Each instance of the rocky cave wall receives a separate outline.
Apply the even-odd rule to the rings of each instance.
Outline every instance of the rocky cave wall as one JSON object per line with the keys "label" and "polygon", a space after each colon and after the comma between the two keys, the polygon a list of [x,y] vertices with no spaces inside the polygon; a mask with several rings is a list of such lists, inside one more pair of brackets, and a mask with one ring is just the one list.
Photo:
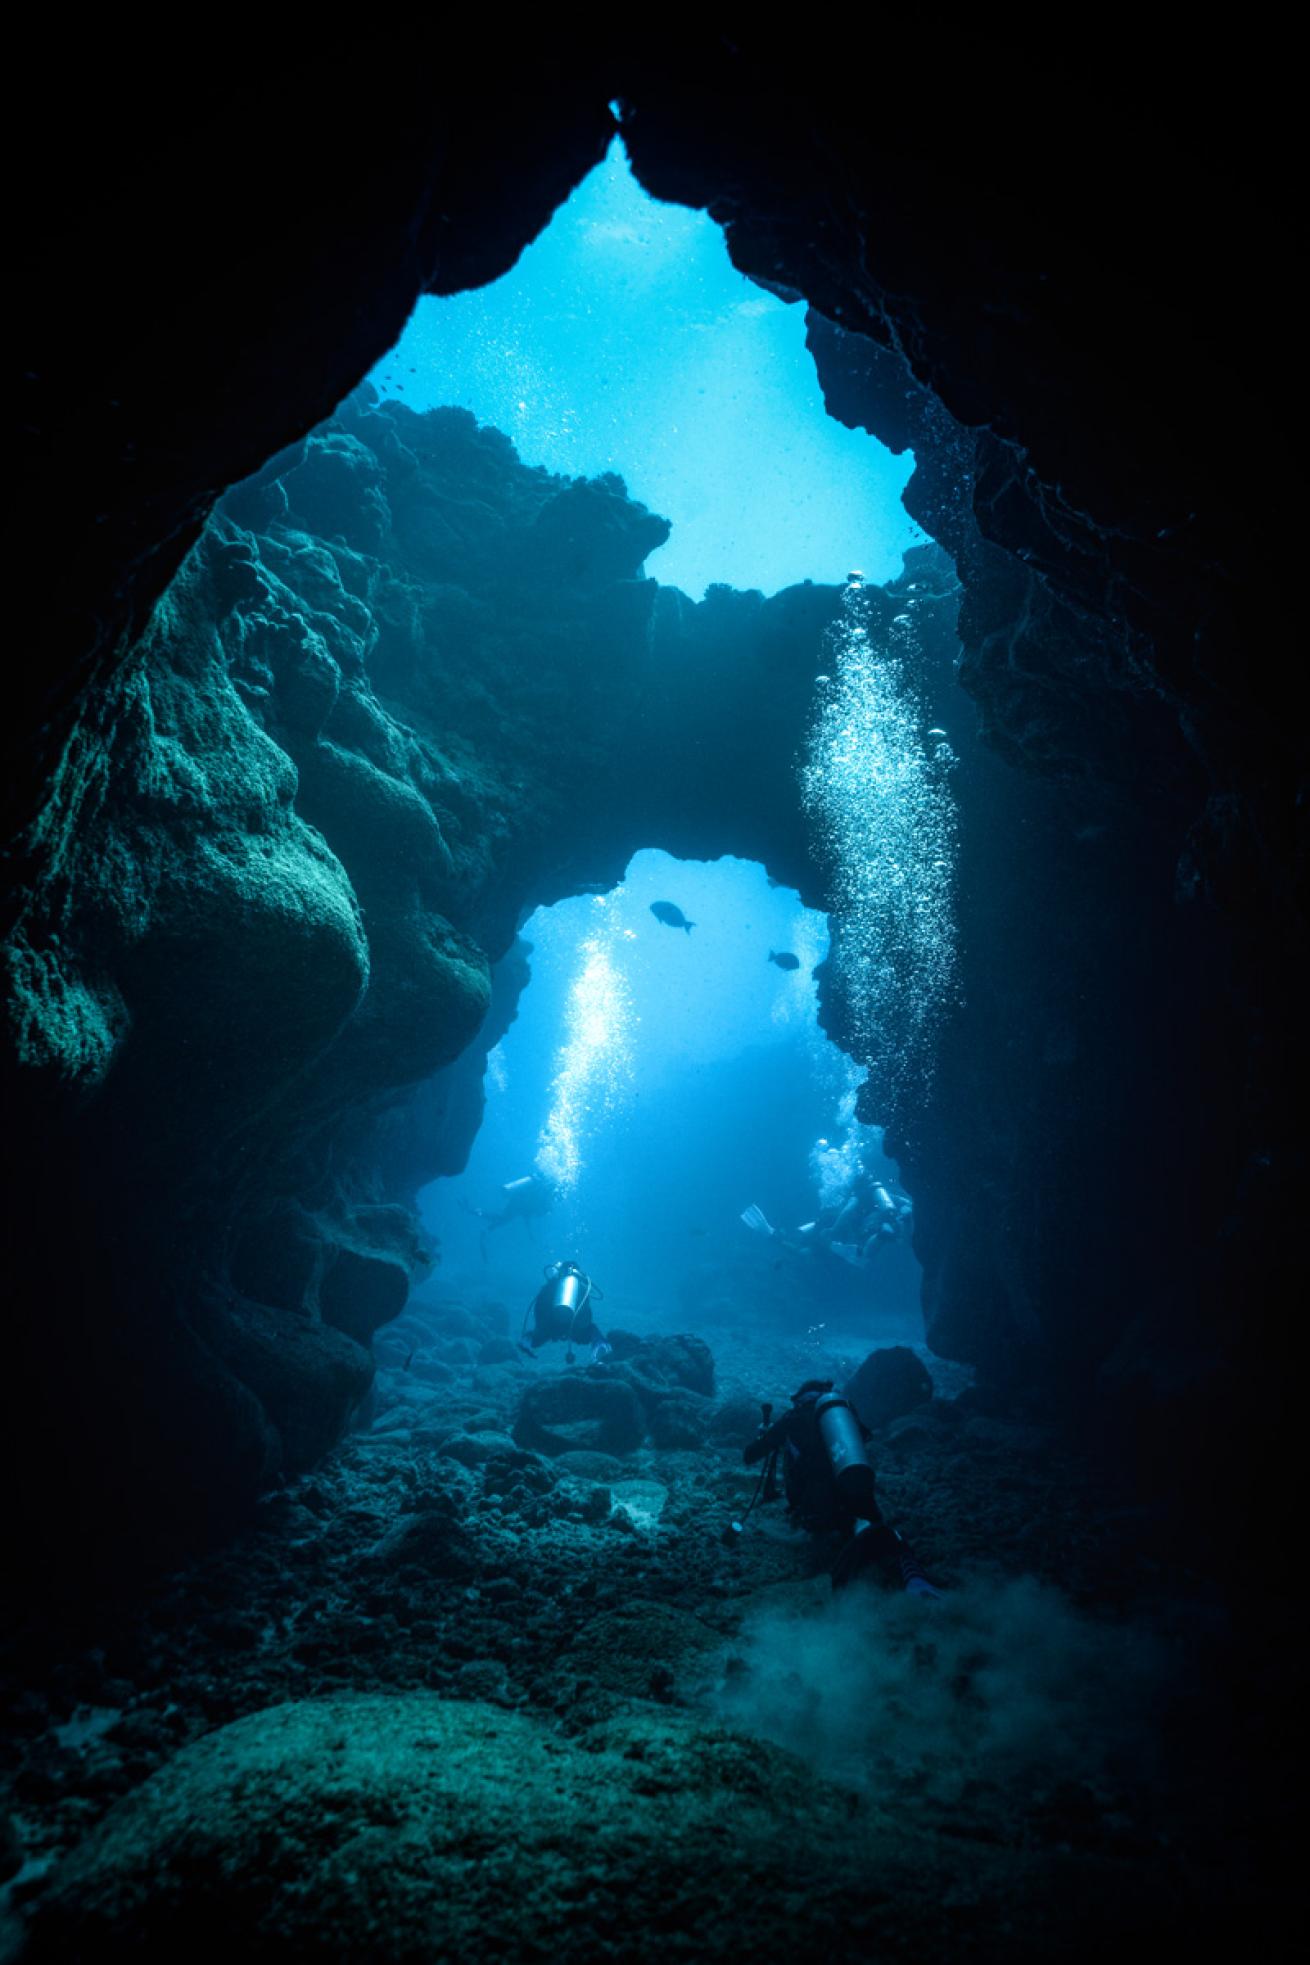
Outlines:
{"label": "rocky cave wall", "polygon": [[[278,1473],[306,1465],[337,1437],[371,1380],[370,1337],[432,1263],[407,1204],[422,1183],[462,1164],[480,1118],[482,1057],[508,1024],[527,973],[515,929],[531,907],[617,878],[638,847],[755,856],[814,892],[796,794],[795,754],[838,590],[804,585],[769,599],[718,588],[699,605],[640,576],[668,526],[628,498],[619,480],[565,481],[521,465],[507,439],[456,410],[416,414],[363,389],[330,421],[224,497],[92,723],[80,728],[42,822],[60,844],[7,945],[15,1068],[30,1110],[29,1193],[58,1182],[79,1232],[61,1263],[58,1354],[41,1296],[25,1304],[15,1337],[27,1410],[11,1441],[30,1485],[35,1431],[60,1466],[102,1458],[101,1496],[132,1512],[164,1480],[180,1520],[229,1514]],[[949,595],[937,607],[943,647],[951,649]]]}
{"label": "rocky cave wall", "polygon": [[1257,1273],[1262,1253],[1241,1214],[1269,1170],[1266,1140],[1252,1132],[1251,1073],[1241,1067],[1243,951],[1207,895],[1197,858],[1196,812],[1207,785],[1187,724],[1158,681],[1107,652],[1105,619],[1005,538],[979,489],[999,470],[995,435],[961,426],[891,353],[813,313],[808,334],[831,414],[917,456],[906,506],[950,554],[961,581],[961,662],[934,714],[955,720],[973,713],[982,742],[963,756],[958,898],[962,993],[942,1031],[932,1100],[882,1115],[918,1200],[916,1244],[925,1268],[924,1315],[933,1345],[1000,1378],[1037,1378],[1084,1396],[1099,1374],[1119,1412],[1145,1421],[1145,1451],[1162,1460],[1178,1447],[1177,1429],[1211,1425],[1210,1401],[1240,1397],[1231,1365],[1242,1334],[1224,1325],[1227,1293]]}
{"label": "rocky cave wall", "polygon": [[[925,51],[911,28],[810,51],[767,29],[695,36],[666,61],[632,40],[528,35],[513,74],[476,30],[362,89],[344,62],[301,54],[294,79],[219,50],[195,88],[163,98],[121,45],[83,82],[64,71],[55,111],[79,196],[23,199],[20,563],[32,606],[8,705],[8,906],[29,941],[20,990],[42,989],[61,1036],[35,1071],[20,1013],[8,1189],[33,1281],[16,1308],[19,1382],[56,1384],[62,1440],[81,1440],[62,1485],[88,1488],[92,1469],[188,1457],[202,1488],[245,1441],[241,1490],[259,1479],[285,1346],[263,1347],[265,1385],[196,1420],[185,1390],[209,1368],[165,1288],[116,1321],[96,1253],[148,1230],[151,1274],[182,1275],[213,1243],[201,1169],[245,1166],[250,1106],[285,1099],[306,1139],[334,1073],[368,1075],[367,908],[394,909],[395,953],[440,979],[467,1020],[486,985],[471,920],[439,947],[403,930],[454,882],[503,927],[509,890],[476,879],[422,779],[431,742],[378,727],[362,690],[337,686],[351,741],[326,740],[388,781],[414,855],[405,890],[352,906],[338,855],[295,810],[292,709],[258,672],[218,690],[206,595],[243,621],[249,583],[288,580],[243,541],[268,518],[234,512],[205,543],[141,643],[141,629],[219,493],[327,415],[395,336],[418,290],[450,291],[496,275],[605,147],[616,97],[636,172],[653,192],[710,208],[742,268],[860,340],[854,357],[816,325],[816,355],[833,410],[919,452],[916,492],[964,580],[962,677],[998,755],[987,831],[965,832],[966,1014],[946,1039],[935,1107],[896,1120],[918,1199],[935,1329],[955,1348],[1081,1359],[1089,1306],[1108,1303],[1156,1412],[1165,1381],[1200,1384],[1187,1466],[1225,1464],[1256,1485],[1280,1425],[1261,1361],[1277,1328],[1302,1164],[1293,1071],[1306,969],[1296,792],[1305,752],[1285,699],[1254,491],[1274,410],[1277,304],[1218,304],[1214,244],[1236,241],[1267,287],[1281,261],[1266,206],[1215,134],[1209,108],[1241,87],[1240,56],[1207,71],[1203,51],[1081,47],[1067,66],[996,30]],[[142,962],[125,984],[62,959],[57,895],[75,876],[106,910],[127,978],[146,941],[112,918],[136,908],[176,970]],[[238,901],[243,933],[206,960],[195,917],[153,912],[180,810],[205,833],[198,895]],[[166,1087],[132,1089],[131,1041],[212,990],[213,1012]],[[128,860],[89,854],[105,757],[137,767]],[[126,1343],[174,1393],[121,1417],[92,1391],[103,1356]],[[301,1010],[269,1003],[253,1055],[280,1059],[272,1082],[235,1053],[259,1017],[249,985],[269,961],[314,972]],[[252,772],[196,786],[188,760],[239,732]],[[125,1119],[101,1124],[85,1090],[112,1055]],[[359,1384],[357,1360],[341,1350],[322,1404],[343,1409]],[[1091,1103],[1101,1155],[1052,1122]],[[397,1225],[336,1220],[334,1246],[370,1231],[364,1257]],[[25,1434],[17,1458],[39,1515],[42,1460]],[[242,888],[232,841],[253,836],[261,879]],[[176,1149],[189,1110],[197,1176],[190,1196]],[[185,689],[159,661],[168,634],[194,672]],[[327,674],[311,649],[298,689],[311,699]],[[363,765],[327,765],[376,794]],[[314,623],[333,663],[347,638]],[[250,1179],[265,1193],[270,1159],[261,1147]],[[474,79],[495,74],[495,113]]]}

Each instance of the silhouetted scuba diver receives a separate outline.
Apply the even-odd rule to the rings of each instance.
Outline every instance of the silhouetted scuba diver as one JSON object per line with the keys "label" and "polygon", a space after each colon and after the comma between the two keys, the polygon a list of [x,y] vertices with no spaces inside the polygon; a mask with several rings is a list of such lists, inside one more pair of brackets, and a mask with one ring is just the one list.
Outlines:
{"label": "silhouetted scuba diver", "polygon": [[553,1183],[541,1174],[535,1173],[506,1183],[502,1187],[503,1202],[499,1210],[491,1211],[470,1207],[469,1211],[482,1220],[481,1247],[483,1259],[487,1259],[487,1235],[518,1220],[525,1225],[549,1212],[556,1198]]}
{"label": "silhouetted scuba diver", "polygon": [[518,1347],[532,1357],[547,1343],[563,1341],[568,1345],[567,1362],[574,1362],[574,1343],[589,1344],[592,1362],[598,1362],[611,1348],[595,1323],[591,1308],[594,1299],[603,1299],[603,1293],[574,1261],[559,1261],[546,1266],[545,1281],[529,1302]]}
{"label": "silhouetted scuba diver", "polygon": [[873,1181],[868,1188],[869,1209],[861,1225],[863,1259],[868,1262],[893,1242],[907,1237],[912,1233],[913,1206],[908,1196],[899,1192],[894,1195],[883,1182]]}
{"label": "silhouetted scuba diver", "polygon": [[771,1226],[759,1206],[752,1204],[740,1216],[747,1227],[774,1240],[780,1248],[798,1256],[807,1256],[821,1263],[830,1260],[852,1268],[864,1268],[891,1243],[911,1233],[913,1203],[902,1193],[894,1197],[885,1184],[861,1172],[842,1201],[821,1211],[817,1218],[788,1234]]}
{"label": "silhouetted scuba diver", "polygon": [[[776,1466],[781,1458],[788,1511],[795,1524],[818,1536],[838,1532],[846,1539],[832,1569],[833,1588],[842,1588],[864,1570],[875,1565],[915,1595],[936,1596],[941,1593],[926,1579],[906,1541],[882,1519],[876,1497],[876,1476],[865,1447],[870,1435],[847,1400],[826,1380],[806,1380],[792,1397],[790,1410],[774,1422],[770,1405],[764,1405],[760,1435],[743,1450],[747,1466],[765,1462],[746,1516],[758,1502],[777,1497]],[[741,1527],[734,1523],[728,1534],[733,1540]]]}
{"label": "silhouetted scuba diver", "polygon": [[807,1269],[835,1275],[864,1266],[860,1247],[834,1240],[833,1227],[839,1216],[840,1210],[827,1209],[815,1220],[802,1224],[789,1233],[773,1227],[757,1205],[752,1204],[739,1217],[748,1228],[770,1239],[778,1249],[801,1260]]}

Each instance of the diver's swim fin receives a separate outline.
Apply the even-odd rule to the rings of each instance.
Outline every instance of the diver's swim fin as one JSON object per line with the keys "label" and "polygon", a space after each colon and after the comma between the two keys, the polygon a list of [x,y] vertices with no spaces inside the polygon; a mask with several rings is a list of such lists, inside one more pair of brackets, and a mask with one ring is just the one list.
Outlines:
{"label": "diver's swim fin", "polygon": [[921,1597],[940,1598],[944,1593],[928,1580],[906,1540],[896,1533],[897,1553],[903,1586],[906,1593]]}
{"label": "diver's swim fin", "polygon": [[740,1218],[745,1225],[754,1231],[770,1236],[775,1233],[762,1211],[757,1205],[753,1204],[742,1212]]}

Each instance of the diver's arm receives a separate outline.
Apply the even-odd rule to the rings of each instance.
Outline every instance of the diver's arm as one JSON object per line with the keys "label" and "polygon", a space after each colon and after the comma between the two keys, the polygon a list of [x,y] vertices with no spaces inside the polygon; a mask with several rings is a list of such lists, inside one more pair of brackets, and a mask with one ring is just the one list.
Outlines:
{"label": "diver's arm", "polygon": [[779,1450],[785,1443],[792,1416],[789,1412],[783,1416],[760,1434],[743,1449],[743,1458],[746,1465],[753,1465],[770,1453]]}

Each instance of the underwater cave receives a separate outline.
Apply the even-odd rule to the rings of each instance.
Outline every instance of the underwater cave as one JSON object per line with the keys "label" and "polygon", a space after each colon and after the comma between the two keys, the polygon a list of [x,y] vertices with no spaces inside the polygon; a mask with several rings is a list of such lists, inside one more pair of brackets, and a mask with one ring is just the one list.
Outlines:
{"label": "underwater cave", "polygon": [[779,1945],[799,1956],[1042,1959],[1274,1940],[1290,1910],[1290,1383],[1276,1338],[1301,1282],[1296,1075],[1307,965],[1296,883],[1301,742],[1276,670],[1252,446],[1273,424],[1257,318],[1220,318],[1209,297],[1212,238],[1247,195],[1195,115],[1203,90],[1107,46],[1065,61],[967,30],[947,49],[885,25],[822,51],[755,25],[658,53],[625,33],[466,30],[434,60],[302,58],[293,79],[226,52],[174,99],[117,44],[92,84],[34,63],[78,189],[24,202],[21,575],[28,604],[6,719],[5,1124],[10,1266],[0,1959],[177,1958],[216,1934],[258,1959],[716,1958]]}

